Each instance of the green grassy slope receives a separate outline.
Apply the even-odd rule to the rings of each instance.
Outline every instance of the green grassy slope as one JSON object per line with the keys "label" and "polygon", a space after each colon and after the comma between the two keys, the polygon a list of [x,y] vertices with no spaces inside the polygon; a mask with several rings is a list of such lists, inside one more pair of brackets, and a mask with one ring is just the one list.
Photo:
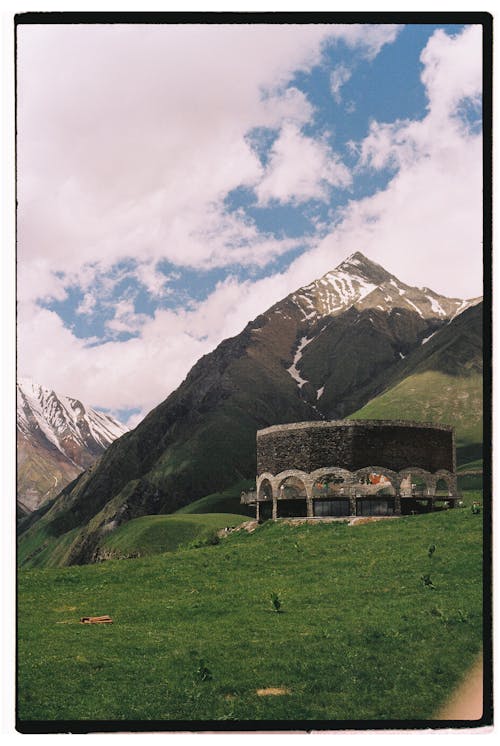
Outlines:
{"label": "green grassy slope", "polygon": [[242,480],[235,485],[225,490],[201,498],[178,510],[174,515],[186,514],[227,513],[239,514],[243,516],[255,517],[255,508],[248,505],[241,504],[240,500],[241,492],[255,489],[255,480]]}
{"label": "green grassy slope", "polygon": [[401,361],[399,367],[379,386],[379,393],[360,409],[355,410],[349,417],[355,419],[402,419],[439,422],[455,426],[458,464],[465,464],[482,458],[483,423],[482,416],[483,410],[482,307],[482,302],[466,311],[435,334],[431,338]]}
{"label": "green grassy slope", "polygon": [[246,516],[223,513],[214,513],[201,516],[193,515],[152,515],[134,519],[121,526],[109,535],[102,543],[103,554],[112,557],[120,558],[130,556],[144,556],[173,551],[190,542],[209,542],[214,539],[218,530],[227,526],[236,526],[245,520]]}
{"label": "green grassy slope", "polygon": [[[197,541],[201,543],[211,540],[218,529],[240,524],[256,512],[250,510],[248,515],[225,512],[215,512],[216,502],[207,497],[207,504],[202,504],[201,509],[196,511],[196,504],[191,514],[155,515],[144,516],[124,523],[106,536],[101,536],[98,558],[121,558],[143,556],[175,550],[188,543]],[[57,567],[61,565],[69,547],[79,533],[77,528],[56,538],[52,536],[47,525],[40,521],[29,531],[18,550],[18,562],[21,567]],[[202,509],[212,507],[212,512]]]}
{"label": "green grassy slope", "polygon": [[428,371],[410,376],[386,392],[377,397],[349,417],[353,419],[406,419],[420,421],[433,421],[453,425],[456,431],[457,456],[463,456],[461,460],[470,461],[474,455],[480,456],[482,439],[482,376],[477,374],[466,377],[451,376],[437,371]]}
{"label": "green grassy slope", "polygon": [[[19,570],[19,648],[18,713],[21,720],[125,720],[303,720],[424,719],[432,717],[473,661],[482,644],[482,517],[467,508],[349,527],[341,523],[293,526],[268,522],[251,534],[237,532],[217,545],[144,558],[57,569]],[[80,616],[111,614],[113,625],[80,625]],[[282,688],[278,696],[259,696],[257,689]],[[273,612],[271,593],[279,594],[282,613]],[[432,586],[423,584],[423,575],[430,575]],[[437,548],[430,558],[427,551],[431,543]]]}

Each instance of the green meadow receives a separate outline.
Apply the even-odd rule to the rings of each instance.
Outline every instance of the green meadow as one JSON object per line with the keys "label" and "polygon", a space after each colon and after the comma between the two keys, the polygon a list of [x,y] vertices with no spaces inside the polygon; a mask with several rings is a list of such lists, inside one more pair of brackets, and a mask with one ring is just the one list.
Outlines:
{"label": "green meadow", "polygon": [[[419,720],[432,718],[475,660],[482,644],[482,513],[474,514],[469,506],[479,493],[467,493],[465,508],[349,526],[342,522],[294,525],[267,522],[251,533],[236,531],[216,543],[199,541],[189,547],[133,559],[111,560],[91,565],[18,571],[18,717],[22,720],[254,721],[265,720]],[[86,626],[78,621],[85,615],[111,615],[114,624]],[[138,522],[128,543],[122,533],[121,552],[146,539]],[[159,515],[151,523],[156,548],[162,551]],[[236,517],[226,516],[226,526]]]}

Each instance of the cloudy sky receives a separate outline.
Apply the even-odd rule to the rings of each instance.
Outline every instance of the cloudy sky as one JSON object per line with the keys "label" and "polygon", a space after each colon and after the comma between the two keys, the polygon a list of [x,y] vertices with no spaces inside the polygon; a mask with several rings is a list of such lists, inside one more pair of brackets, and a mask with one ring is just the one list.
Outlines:
{"label": "cloudy sky", "polygon": [[451,297],[471,298],[482,294],[481,26],[315,25],[22,25],[18,27],[17,88],[18,373],[134,423],[178,386],[196,360],[286,294],[329,271],[358,249],[409,284],[429,287]]}

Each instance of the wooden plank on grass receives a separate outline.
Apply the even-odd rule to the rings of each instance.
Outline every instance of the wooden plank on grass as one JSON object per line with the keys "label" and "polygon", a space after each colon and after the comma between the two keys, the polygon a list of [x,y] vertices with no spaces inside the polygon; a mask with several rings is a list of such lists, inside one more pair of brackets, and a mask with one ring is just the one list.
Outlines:
{"label": "wooden plank on grass", "polygon": [[94,616],[82,617],[80,621],[85,624],[95,624],[108,623],[112,623],[113,621],[110,616],[106,615],[102,616]]}

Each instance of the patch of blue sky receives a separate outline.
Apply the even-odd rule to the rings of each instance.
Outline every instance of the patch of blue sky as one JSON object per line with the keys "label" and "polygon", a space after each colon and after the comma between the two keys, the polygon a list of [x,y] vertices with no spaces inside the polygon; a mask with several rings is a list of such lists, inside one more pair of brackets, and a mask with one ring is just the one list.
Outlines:
{"label": "patch of blue sky", "polygon": [[247,187],[238,187],[228,193],[224,201],[224,208],[229,214],[243,210],[246,217],[253,221],[261,233],[266,234],[277,239],[302,237],[314,231],[314,225],[301,206],[288,203],[284,204],[274,200],[266,206],[259,206],[254,190]]}
{"label": "patch of blue sky", "polygon": [[330,196],[328,201],[313,199],[300,203],[289,202],[285,203],[273,200],[263,207],[258,204],[255,193],[251,188],[239,187],[230,192],[226,197],[224,205],[228,213],[235,212],[243,209],[245,215],[253,221],[260,232],[276,239],[311,237],[317,233],[317,224],[324,220],[332,204],[341,207],[352,197],[352,193],[341,189],[329,188]]}
{"label": "patch of blue sky", "polygon": [[156,266],[157,270],[165,275],[167,279],[167,292],[159,303],[160,306],[174,309],[203,301],[214,291],[218,283],[224,281],[230,272],[230,268],[226,267],[222,268],[200,269],[178,266],[166,260],[160,260]]}
{"label": "patch of blue sky", "polygon": [[[251,206],[246,209],[246,214],[252,218],[260,231],[270,235],[277,239],[296,238],[311,235],[315,232],[314,224],[303,205],[296,205],[289,203],[284,204],[273,200],[268,206],[259,207],[258,205]],[[317,208],[321,210],[321,204]]]}
{"label": "patch of blue sky", "polygon": [[246,211],[249,208],[256,205],[257,199],[255,192],[251,187],[239,186],[238,187],[228,192],[224,200],[224,207],[227,212],[234,212],[242,208]]}
{"label": "patch of blue sky", "polygon": [[246,139],[252,149],[259,158],[262,165],[265,167],[268,163],[272,147],[279,135],[279,130],[277,129],[265,127],[256,127],[247,132]]}
{"label": "patch of blue sky", "polygon": [[472,100],[468,98],[461,101],[457,109],[457,115],[462,121],[471,134],[477,135],[481,133],[483,121],[482,120],[482,100]]}
{"label": "patch of blue sky", "polygon": [[[340,41],[326,47],[321,65],[315,67],[309,72],[298,72],[290,84],[303,91],[315,109],[314,120],[304,127],[304,133],[315,137],[328,132],[331,145],[342,153],[349,141],[361,141],[367,134],[371,121],[388,122],[407,119],[421,119],[426,115],[427,100],[424,87],[420,78],[422,67],[420,56],[429,39],[438,28],[443,28],[450,36],[459,33],[464,26],[441,26],[421,24],[403,26],[394,42],[385,45],[373,60],[364,59]],[[331,87],[331,73],[340,65],[349,71],[350,76],[338,89],[338,101],[334,97]]]}
{"label": "patch of blue sky", "polygon": [[352,190],[350,195],[350,199],[359,200],[385,190],[397,172],[397,168],[390,166],[377,170],[370,168],[364,169],[360,174],[354,176]]}
{"label": "patch of blue sky", "polygon": [[112,410],[108,408],[100,407],[95,407],[96,411],[109,415],[116,419],[122,423],[125,423],[132,417],[139,414],[142,410],[139,408],[134,408],[124,409]]}
{"label": "patch of blue sky", "polygon": [[91,314],[81,314],[76,312],[84,298],[84,292],[79,288],[74,286],[66,287],[66,298],[63,300],[40,300],[38,303],[41,307],[57,313],[62,320],[66,328],[70,329],[77,338],[84,339],[103,336],[105,329],[104,325],[107,319],[112,317],[113,311],[108,312],[98,304]]}

